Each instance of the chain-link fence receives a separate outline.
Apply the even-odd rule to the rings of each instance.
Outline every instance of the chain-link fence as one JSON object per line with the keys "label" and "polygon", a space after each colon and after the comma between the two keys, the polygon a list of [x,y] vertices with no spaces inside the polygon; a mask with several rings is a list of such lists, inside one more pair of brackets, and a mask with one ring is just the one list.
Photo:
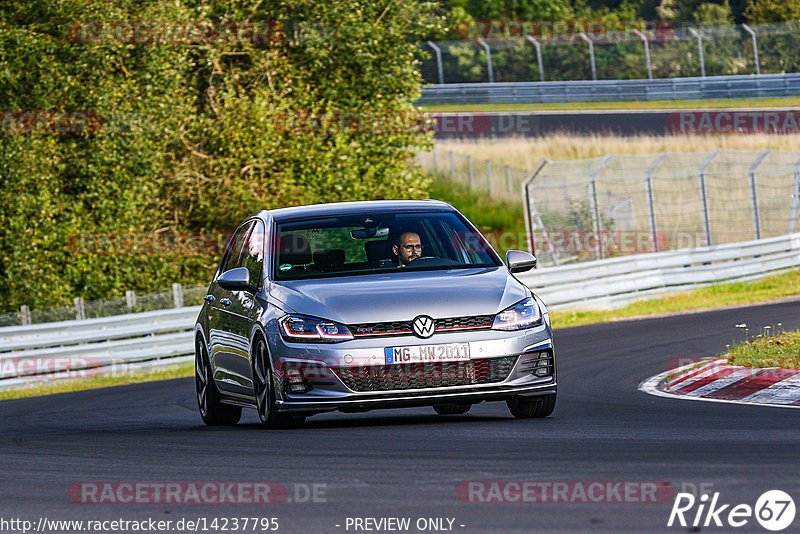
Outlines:
{"label": "chain-link fence", "polygon": [[523,248],[526,243],[534,250],[543,266],[632,254],[689,248],[777,236],[800,230],[800,153],[766,150],[758,152],[723,150],[701,153],[664,153],[652,155],[608,155],[601,158],[558,162],[543,161],[537,170],[527,172],[442,150],[421,154],[418,159],[425,169],[502,199],[524,199],[527,230],[527,236],[509,236],[508,243]]}
{"label": "chain-link fence", "polygon": [[201,305],[207,292],[207,285],[196,285],[184,287],[179,284],[174,284],[172,289],[142,294],[138,294],[133,291],[126,291],[126,297],[91,300],[84,301],[80,298],[76,298],[73,306],[61,306],[32,310],[23,305],[18,312],[0,314],[0,327],[33,324],[82,319],[87,319],[189,306]]}
{"label": "chain-link fence", "polygon": [[523,39],[521,33],[510,36],[488,36],[484,39],[471,39],[421,43],[420,71],[425,81],[432,84],[447,83],[511,82],[535,81],[609,80],[780,73],[800,71],[800,57],[796,52],[800,45],[800,21],[796,22],[710,27],[681,26],[668,32],[661,30],[656,34],[624,32],[609,40],[607,35],[593,36],[592,32],[562,36],[555,36]]}
{"label": "chain-link fence", "polygon": [[440,150],[435,147],[429,152],[420,152],[417,156],[417,162],[427,171],[437,175],[465,185],[469,185],[471,189],[484,192],[493,198],[505,200],[519,200],[521,187],[529,171],[466,155],[451,151]]}

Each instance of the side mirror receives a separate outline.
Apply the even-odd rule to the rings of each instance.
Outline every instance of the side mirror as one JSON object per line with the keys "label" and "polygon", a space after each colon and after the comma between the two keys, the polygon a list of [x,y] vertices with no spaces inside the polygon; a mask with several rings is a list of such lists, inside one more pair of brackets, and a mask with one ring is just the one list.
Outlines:
{"label": "side mirror", "polygon": [[509,271],[512,273],[524,272],[529,270],[536,266],[537,260],[535,256],[527,252],[516,250],[508,250],[506,254],[506,261]]}
{"label": "side mirror", "polygon": [[252,291],[252,287],[250,284],[248,268],[243,267],[227,270],[217,279],[217,283],[224,289],[234,291]]}

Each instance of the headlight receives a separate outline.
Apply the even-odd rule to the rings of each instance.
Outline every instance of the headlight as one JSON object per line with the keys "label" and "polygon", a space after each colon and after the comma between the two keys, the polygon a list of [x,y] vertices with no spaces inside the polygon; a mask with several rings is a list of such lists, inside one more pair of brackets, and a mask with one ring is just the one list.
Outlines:
{"label": "headlight", "polygon": [[541,323],[542,317],[540,310],[534,299],[530,297],[510,307],[496,315],[492,327],[493,329],[502,330],[517,330],[527,328]]}
{"label": "headlight", "polygon": [[281,331],[284,338],[290,341],[304,341],[332,343],[344,341],[353,339],[353,335],[345,325],[321,319],[298,315],[288,315],[280,319]]}

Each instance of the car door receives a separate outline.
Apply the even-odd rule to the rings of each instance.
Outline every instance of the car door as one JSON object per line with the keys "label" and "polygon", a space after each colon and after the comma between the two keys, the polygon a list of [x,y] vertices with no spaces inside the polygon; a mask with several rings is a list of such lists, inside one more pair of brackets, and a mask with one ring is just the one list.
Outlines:
{"label": "car door", "polygon": [[251,345],[253,328],[261,314],[263,307],[257,296],[263,286],[264,280],[263,272],[265,253],[265,227],[263,221],[257,220],[249,235],[242,251],[239,267],[248,268],[250,283],[252,287],[251,291],[231,291],[231,305],[228,311],[234,318],[236,339],[246,340],[247,348],[238,346],[231,351],[230,366],[230,371],[242,381],[236,385],[236,392],[248,395],[252,395],[252,367],[249,350]]}
{"label": "car door", "polygon": [[[248,377],[236,372],[238,353],[242,351],[247,355],[248,345],[247,333],[242,337],[243,328],[239,321],[239,299],[236,292],[222,288],[215,279],[210,289],[211,302],[209,308],[209,337],[210,341],[209,352],[214,379],[218,388],[229,393],[243,393],[246,389]],[[232,237],[218,272],[217,277],[225,272],[240,266],[244,249],[247,244],[247,240],[254,225],[254,221],[248,221],[239,228]]]}

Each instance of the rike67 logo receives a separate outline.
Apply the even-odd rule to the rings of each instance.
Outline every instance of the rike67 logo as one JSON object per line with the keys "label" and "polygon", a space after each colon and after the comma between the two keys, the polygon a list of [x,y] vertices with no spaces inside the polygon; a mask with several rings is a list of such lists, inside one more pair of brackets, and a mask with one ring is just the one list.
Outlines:
{"label": "rike67 logo", "polygon": [[733,505],[720,502],[720,493],[716,492],[709,498],[709,494],[704,494],[697,498],[692,493],[678,493],[672,507],[667,526],[695,527],[724,526],[738,528],[748,525],[753,518],[764,528],[771,531],[782,531],[791,525],[795,517],[795,504],[791,496],[780,490],[771,490],[761,494],[752,508],[749,504],[741,504]]}

